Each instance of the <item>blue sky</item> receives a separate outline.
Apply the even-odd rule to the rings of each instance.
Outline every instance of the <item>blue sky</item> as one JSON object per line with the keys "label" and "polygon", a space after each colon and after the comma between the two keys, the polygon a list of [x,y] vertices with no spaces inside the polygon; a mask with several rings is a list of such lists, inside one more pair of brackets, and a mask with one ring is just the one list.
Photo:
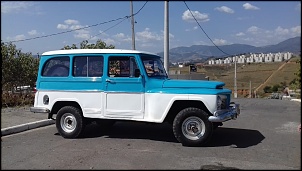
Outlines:
{"label": "blue sky", "polygon": [[[67,45],[76,44],[79,48],[79,44],[84,40],[88,40],[89,43],[95,43],[98,38],[110,45],[111,44],[118,49],[132,49],[132,35],[131,18],[124,18],[130,15],[130,1],[13,1],[1,1],[1,42],[18,41],[12,43],[24,52],[32,52],[32,54],[42,53],[46,51],[60,49]],[[184,46],[188,47],[194,45],[213,45],[212,40],[217,46],[238,43],[259,46],[273,45],[292,37],[301,36],[301,1],[184,1],[169,1],[169,49],[176,47]],[[164,51],[164,19],[165,1],[133,1],[133,13],[139,12],[133,17],[136,22],[134,27],[135,35],[135,42],[136,50],[141,50],[156,53]],[[89,28],[73,31],[69,30],[77,29],[87,27]],[[192,11],[195,19],[191,16]],[[206,35],[207,34],[211,39],[211,41]],[[43,38],[36,37],[48,36]],[[32,40],[20,41],[26,39]],[[202,29],[207,33],[205,34]]]}

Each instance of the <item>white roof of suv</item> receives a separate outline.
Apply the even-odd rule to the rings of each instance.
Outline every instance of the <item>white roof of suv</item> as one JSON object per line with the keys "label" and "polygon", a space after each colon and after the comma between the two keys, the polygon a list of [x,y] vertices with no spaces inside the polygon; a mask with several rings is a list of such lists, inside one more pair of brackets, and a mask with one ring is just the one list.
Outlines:
{"label": "white roof of suv", "polygon": [[158,55],[153,53],[142,51],[134,50],[116,49],[69,49],[67,50],[57,50],[45,52],[41,55],[51,55],[68,54],[76,54],[99,53],[133,53],[131,54],[143,53],[153,55]]}

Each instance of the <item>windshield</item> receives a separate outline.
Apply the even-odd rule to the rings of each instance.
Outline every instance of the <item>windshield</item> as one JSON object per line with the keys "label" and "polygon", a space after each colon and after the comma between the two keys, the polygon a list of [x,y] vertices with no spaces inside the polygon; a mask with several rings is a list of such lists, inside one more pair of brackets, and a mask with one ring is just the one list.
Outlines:
{"label": "windshield", "polygon": [[142,56],[142,60],[148,77],[165,77],[166,79],[167,75],[165,69],[164,70],[163,64],[159,57],[158,58],[147,56]]}

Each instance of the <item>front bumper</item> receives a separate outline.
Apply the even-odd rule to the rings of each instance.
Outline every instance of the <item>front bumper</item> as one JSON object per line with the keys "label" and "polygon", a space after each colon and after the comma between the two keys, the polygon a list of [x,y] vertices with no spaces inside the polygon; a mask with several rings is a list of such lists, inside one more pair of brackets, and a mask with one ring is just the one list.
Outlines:
{"label": "front bumper", "polygon": [[240,105],[238,104],[234,104],[236,103],[232,102],[228,109],[218,110],[214,112],[214,115],[209,117],[208,120],[212,122],[223,122],[233,119],[235,120],[238,116],[240,113]]}

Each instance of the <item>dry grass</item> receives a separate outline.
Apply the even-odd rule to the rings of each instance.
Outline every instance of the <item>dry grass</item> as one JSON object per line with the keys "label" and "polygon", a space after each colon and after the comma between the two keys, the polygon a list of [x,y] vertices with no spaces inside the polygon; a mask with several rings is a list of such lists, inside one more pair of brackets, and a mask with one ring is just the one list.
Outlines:
{"label": "dry grass", "polygon": [[[262,84],[268,79],[267,83],[261,86],[259,90],[259,94],[263,94],[263,88],[266,86],[271,86],[279,84],[284,81],[288,84],[297,76],[293,74],[298,71],[300,64],[295,62],[300,58],[296,57],[292,57],[289,62],[283,62],[261,63],[239,64],[236,65],[237,71],[236,75],[237,85],[237,89],[250,89],[250,84],[251,82],[251,88],[255,89]],[[204,73],[211,78],[209,80],[221,81],[226,83],[226,87],[234,91],[234,86],[235,68],[234,64],[227,64],[225,65],[206,65],[200,68],[198,68],[197,73]],[[173,67],[175,68],[169,68],[169,70],[180,70],[182,74],[189,73],[188,67],[179,68]],[[286,63],[283,68],[277,71],[282,64]],[[272,76],[269,80],[268,78],[272,75]]]}

